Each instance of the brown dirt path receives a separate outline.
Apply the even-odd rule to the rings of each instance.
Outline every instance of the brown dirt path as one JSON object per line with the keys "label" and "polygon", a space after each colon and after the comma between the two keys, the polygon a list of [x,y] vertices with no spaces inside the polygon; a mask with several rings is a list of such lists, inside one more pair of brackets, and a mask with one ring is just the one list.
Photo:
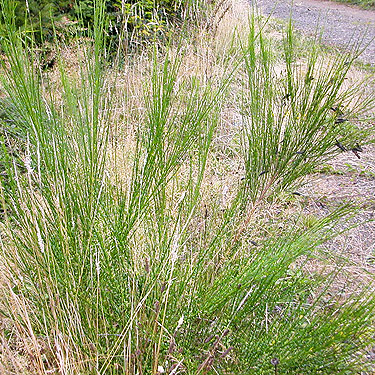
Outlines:
{"label": "brown dirt path", "polygon": [[305,34],[314,35],[318,29],[322,34],[322,40],[325,44],[343,49],[348,49],[354,43],[360,42],[364,50],[359,59],[363,62],[375,66],[375,11],[365,10],[355,7],[324,0],[252,0],[252,4],[257,5],[263,14],[270,15],[280,19],[287,20],[292,16],[295,28]]}

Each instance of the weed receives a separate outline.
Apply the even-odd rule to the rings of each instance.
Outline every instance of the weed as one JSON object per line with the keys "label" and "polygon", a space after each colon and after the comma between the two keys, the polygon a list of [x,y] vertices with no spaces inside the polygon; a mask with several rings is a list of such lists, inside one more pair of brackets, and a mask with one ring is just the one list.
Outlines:
{"label": "weed", "polygon": [[[143,99],[139,99],[135,124],[116,128],[115,120],[116,86],[122,71],[107,64],[104,39],[105,11],[104,2],[96,2],[93,32],[83,43],[83,62],[73,77],[59,57],[60,96],[56,97],[46,82],[46,75],[37,68],[35,49],[15,32],[8,1],[1,0],[8,36],[1,41],[8,60],[1,86],[13,109],[7,119],[24,130],[21,154],[25,169],[21,172],[15,167],[16,159],[5,147],[4,154],[7,189],[1,188],[4,217],[1,236],[2,256],[4,263],[3,312],[21,339],[33,373],[59,372],[68,374],[103,373],[117,374],[202,373],[219,372],[266,374],[274,371],[294,373],[333,373],[365,369],[368,363],[358,357],[373,340],[371,327],[375,300],[370,288],[361,288],[349,294],[344,302],[337,296],[327,294],[341,269],[339,262],[333,272],[307,275],[303,265],[324,252],[322,245],[335,235],[336,225],[343,216],[353,214],[352,208],[346,206],[321,219],[309,220],[308,228],[290,230],[278,238],[251,239],[251,224],[254,217],[275,194],[294,185],[322,162],[338,152],[334,141],[338,137],[349,144],[353,141],[353,132],[345,132],[330,109],[334,105],[346,108],[358,89],[340,90],[348,66],[346,59],[326,69],[313,50],[304,75],[296,67],[291,28],[286,34],[284,62],[286,71],[281,77],[274,74],[272,57],[261,28],[251,21],[248,42],[234,56],[241,59],[220,78],[187,74],[184,65],[187,49],[182,41],[167,47],[153,45],[148,71],[143,73]],[[229,89],[235,79],[247,76],[240,103],[244,127],[237,136],[243,143],[228,158],[239,156],[244,178],[236,186],[225,206],[202,200],[210,160],[215,157],[213,144]],[[119,139],[125,139],[127,155],[119,160],[117,155]],[[359,103],[346,113],[348,119],[372,101]],[[126,122],[134,108],[123,105],[120,120]],[[124,163],[122,173],[109,163],[113,159]],[[355,132],[355,142],[366,142],[365,133]],[[133,82],[126,93],[132,92],[138,82]],[[126,95],[125,104],[133,100]]]}

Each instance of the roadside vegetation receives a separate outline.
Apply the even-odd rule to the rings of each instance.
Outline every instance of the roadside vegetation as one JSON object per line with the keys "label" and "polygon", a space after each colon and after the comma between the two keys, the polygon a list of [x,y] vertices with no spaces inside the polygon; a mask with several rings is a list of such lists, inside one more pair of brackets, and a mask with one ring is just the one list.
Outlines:
{"label": "roadside vegetation", "polygon": [[374,371],[370,353],[374,343],[375,300],[373,275],[326,245],[341,233],[343,223],[350,226],[360,207],[352,203],[329,208],[323,217],[304,217],[299,189],[309,176],[338,154],[359,155],[373,140],[373,129],[367,120],[375,99],[366,92],[367,80],[347,80],[359,48],[353,47],[353,54],[330,55],[321,51],[317,42],[302,46],[293,34],[292,24],[276,36],[266,21],[251,13],[240,16],[227,3],[185,3],[188,16],[176,27],[171,27],[168,39],[155,36],[128,49],[128,35],[120,35],[114,52],[108,40],[106,2],[94,2],[93,23],[68,43],[55,37],[56,64],[45,70],[39,46],[18,29],[11,1],[0,0],[2,12],[0,117],[2,144],[0,156],[1,205],[0,372],[8,374],[347,374]]}
{"label": "roadside vegetation", "polygon": [[374,9],[375,7],[375,1],[373,0],[335,0],[337,1],[350,4],[357,5],[362,7],[366,9]]}

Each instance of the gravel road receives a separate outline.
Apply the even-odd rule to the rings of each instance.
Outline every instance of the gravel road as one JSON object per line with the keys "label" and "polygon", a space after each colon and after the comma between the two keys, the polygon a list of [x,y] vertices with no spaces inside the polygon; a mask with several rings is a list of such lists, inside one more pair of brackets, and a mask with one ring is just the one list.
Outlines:
{"label": "gravel road", "polygon": [[316,30],[318,24],[322,31],[322,38],[325,44],[341,48],[347,49],[349,45],[362,39],[362,47],[366,47],[359,59],[363,62],[375,66],[375,11],[364,10],[338,3],[322,0],[257,0],[256,2],[262,13],[267,15],[272,14],[275,18],[284,19],[289,19],[291,14],[293,19],[295,28],[300,31],[306,34],[314,35]]}

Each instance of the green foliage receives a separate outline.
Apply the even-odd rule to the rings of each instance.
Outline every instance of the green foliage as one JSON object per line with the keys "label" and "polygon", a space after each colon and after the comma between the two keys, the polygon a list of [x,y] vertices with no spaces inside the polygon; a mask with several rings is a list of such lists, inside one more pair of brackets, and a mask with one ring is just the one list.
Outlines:
{"label": "green foliage", "polygon": [[[75,1],[72,9],[72,13],[75,18],[80,17],[86,25],[88,24],[92,24],[94,19],[94,6],[95,0],[78,0]],[[106,13],[113,20],[116,16],[115,12],[119,12],[121,9],[121,2],[116,1],[106,0],[104,3]]]}
{"label": "green foliage", "polygon": [[[70,31],[68,26],[69,22],[58,23],[65,17],[68,21],[81,21],[85,27],[93,27],[95,0],[56,0],[52,1],[40,0],[30,0],[28,1],[14,1],[10,2],[14,10],[14,21],[15,25],[24,35],[31,37],[39,43],[45,40],[52,40],[54,36],[54,28],[57,28],[58,34],[61,35],[69,36]],[[106,0],[104,4],[106,15],[106,19],[102,21],[107,25],[103,30],[117,41],[121,33],[135,31],[144,36],[148,36],[160,31],[165,31],[165,27],[168,22],[182,17],[186,12],[190,5],[190,1],[168,0],[157,1],[155,0],[143,0],[139,1],[131,0],[124,1],[118,0]],[[0,37],[4,26],[4,17],[0,12]]]}
{"label": "green foliage", "polygon": [[375,0],[336,0],[336,1],[345,3],[357,5],[362,7],[366,9],[371,9],[375,8]]}
{"label": "green foliage", "polygon": [[[265,198],[264,189],[269,185],[271,191],[285,189],[316,166],[315,160],[328,158],[337,151],[330,139],[340,133],[324,128],[335,124],[328,106],[344,103],[331,87],[340,88],[347,65],[337,63],[337,71],[314,70],[315,90],[307,93],[305,76],[298,76],[292,61],[294,54],[291,30],[287,35],[284,60],[287,65],[286,77],[276,84],[261,33],[256,36],[254,20],[250,28],[249,44],[243,50],[242,62],[249,79],[241,97],[251,110],[244,109],[244,141],[242,166],[246,173],[243,183],[238,185],[232,207],[216,214],[220,221],[215,226],[208,215],[204,218],[210,231],[202,231],[200,212],[203,181],[231,74],[220,83],[179,74],[182,66],[183,50],[180,46],[175,57],[168,50],[164,55],[155,45],[152,66],[145,82],[142,116],[133,135],[134,144],[129,151],[131,163],[126,184],[117,183],[108,170],[109,136],[113,126],[114,90],[106,69],[104,31],[106,8],[100,1],[95,7],[92,30],[88,32],[85,60],[73,80],[61,64],[61,99],[46,95],[40,74],[30,62],[35,59],[36,52],[27,48],[6,18],[8,34],[1,45],[8,59],[1,85],[8,98],[7,124],[13,124],[25,134],[25,173],[19,174],[9,151],[5,163],[9,189],[2,207],[10,219],[2,223],[8,237],[1,242],[4,265],[9,273],[4,303],[8,303],[8,314],[23,335],[37,363],[38,373],[99,374],[217,373],[248,374],[321,374],[354,373],[366,370],[367,362],[358,357],[365,348],[374,344],[372,325],[375,311],[375,296],[364,287],[347,294],[344,303],[337,293],[327,294],[341,266],[325,274],[305,274],[303,265],[323,252],[321,246],[334,235],[336,223],[351,211],[348,206],[312,223],[307,231],[296,229],[281,238],[264,241],[264,245],[256,248],[247,246],[245,236],[239,231],[247,205]],[[273,111],[285,94],[286,88],[295,101],[287,105],[287,109],[312,113],[312,105],[318,114],[311,119],[292,114],[287,117],[295,127],[288,129],[288,138],[278,157],[267,155],[280,140]],[[315,157],[295,165],[296,149],[303,141],[300,132],[312,142]],[[275,178],[258,183],[263,161]],[[38,353],[42,340],[49,349],[51,360],[47,361]],[[328,94],[325,102],[319,95],[320,90]]]}
{"label": "green foliage", "polygon": [[303,177],[317,170],[325,161],[342,152],[355,150],[373,139],[373,127],[359,127],[355,120],[374,106],[374,98],[363,95],[364,83],[360,82],[343,91],[343,86],[349,69],[356,57],[358,50],[353,49],[352,54],[346,53],[334,61],[324,60],[312,46],[305,64],[296,63],[295,48],[290,24],[284,39],[284,54],[277,62],[286,68],[280,72],[275,72],[274,63],[276,58],[273,54],[272,47],[264,37],[257,35],[255,29],[251,29],[247,45],[243,47],[246,78],[244,82],[242,113],[244,126],[243,139],[243,152],[246,171],[245,183],[251,201],[256,204],[278,191],[294,187]]}
{"label": "green foliage", "polygon": [[[13,21],[15,25],[26,37],[34,39],[39,43],[43,40],[51,40],[54,38],[53,21],[56,25],[63,15],[69,13],[71,9],[69,5],[69,1],[63,0],[48,1],[44,0],[31,0],[27,1],[14,1],[10,2],[10,6],[14,9],[14,19]],[[1,28],[4,27],[4,14],[0,12],[0,37],[1,35]]]}

